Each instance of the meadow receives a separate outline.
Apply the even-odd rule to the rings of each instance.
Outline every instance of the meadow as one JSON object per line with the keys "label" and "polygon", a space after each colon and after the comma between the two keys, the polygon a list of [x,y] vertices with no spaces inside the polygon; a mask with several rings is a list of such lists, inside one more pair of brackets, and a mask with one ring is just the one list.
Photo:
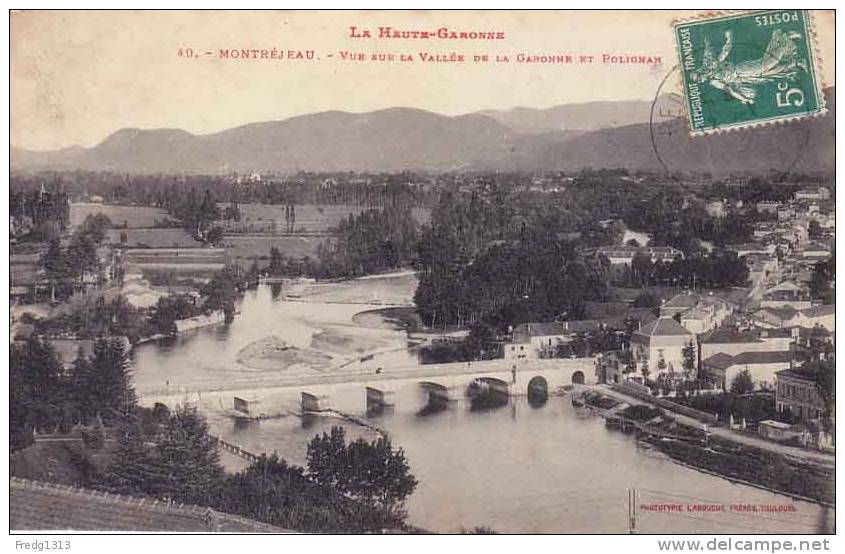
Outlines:
{"label": "meadow", "polygon": [[115,205],[95,203],[71,203],[69,217],[71,226],[78,226],[89,215],[104,214],[108,216],[114,228],[139,228],[154,227],[169,219],[169,215],[166,211],[156,207]]}
{"label": "meadow", "polygon": [[[347,205],[326,205],[302,204],[296,206],[295,233],[323,233],[336,226],[351,214],[357,214],[365,211],[367,207]],[[285,212],[285,205],[279,204],[239,204],[241,215],[241,222],[227,224],[227,231],[248,233],[252,232],[271,233],[281,233],[286,229]],[[427,222],[430,216],[430,209],[415,208],[411,211],[418,223]],[[220,203],[220,207],[223,209],[229,205]]]}

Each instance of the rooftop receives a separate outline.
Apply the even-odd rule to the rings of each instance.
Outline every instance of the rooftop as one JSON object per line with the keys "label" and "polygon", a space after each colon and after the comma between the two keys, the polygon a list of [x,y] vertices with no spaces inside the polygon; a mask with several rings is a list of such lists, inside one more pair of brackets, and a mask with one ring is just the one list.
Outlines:
{"label": "rooftop", "polygon": [[677,322],[673,318],[664,316],[659,318],[652,322],[645,325],[639,330],[634,332],[635,335],[648,336],[692,336],[692,333],[686,329]]}
{"label": "rooftop", "polygon": [[185,532],[283,533],[289,531],[267,524],[203,507],[163,502],[158,500],[116,495],[103,492],[11,477],[9,484],[10,530],[126,531]]}
{"label": "rooftop", "polygon": [[762,308],[757,312],[767,312],[781,319],[786,320],[791,319],[798,311],[790,306],[783,306],[779,307],[766,307]]}
{"label": "rooftop", "polygon": [[717,306],[724,307],[729,303],[723,298],[712,294],[705,295],[695,292],[685,292],[676,295],[664,303],[660,308],[693,308],[699,306]]}
{"label": "rooftop", "polygon": [[792,353],[788,352],[744,352],[734,356],[724,353],[718,353],[706,359],[702,362],[705,365],[722,369],[726,369],[735,366],[741,366],[778,363],[788,363],[792,358]]}
{"label": "rooftop", "polygon": [[815,382],[815,376],[809,373],[798,370],[790,369],[786,369],[775,372],[778,378],[789,378],[809,382]]}
{"label": "rooftop", "polygon": [[745,352],[735,356],[733,360],[734,364],[732,365],[749,365],[775,363],[788,363],[792,358],[792,353],[788,351],[777,351],[773,352]]}
{"label": "rooftop", "polygon": [[766,290],[767,293],[782,290],[802,291],[806,289],[803,287],[797,284],[793,281],[788,280],[780,283]]}
{"label": "rooftop", "polygon": [[722,369],[726,369],[732,365],[733,356],[725,353],[720,352],[703,360],[702,364],[711,367],[716,367]]}
{"label": "rooftop", "polygon": [[748,330],[740,331],[736,329],[728,327],[718,327],[700,336],[699,341],[702,344],[716,344],[735,343],[762,342],[759,337],[759,332],[755,330]]}
{"label": "rooftop", "polygon": [[800,311],[804,316],[809,317],[819,317],[831,315],[835,315],[835,305],[828,304],[826,305],[821,305],[812,307]]}
{"label": "rooftop", "polygon": [[809,293],[802,290],[782,290],[782,289],[766,293],[763,297],[764,300],[775,301],[799,301],[807,299],[809,297]]}
{"label": "rooftop", "polygon": [[644,324],[657,319],[650,309],[644,308],[629,309],[626,313],[609,317],[585,320],[546,322],[532,322],[520,324],[513,329],[513,340],[517,343],[525,343],[530,341],[531,337],[556,336],[562,336],[593,331],[604,328],[624,329],[628,319]]}
{"label": "rooftop", "polygon": [[682,256],[682,252],[674,247],[666,246],[645,246],[641,247],[631,246],[614,246],[612,247],[601,247],[597,249],[597,253],[602,253],[609,257],[632,257],[639,253],[652,256],[659,256],[663,257],[667,256],[674,257],[678,255]]}

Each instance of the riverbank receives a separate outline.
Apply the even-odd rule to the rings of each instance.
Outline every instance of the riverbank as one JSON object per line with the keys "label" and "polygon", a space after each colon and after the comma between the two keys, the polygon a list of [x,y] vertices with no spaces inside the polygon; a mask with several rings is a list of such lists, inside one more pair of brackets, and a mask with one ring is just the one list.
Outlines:
{"label": "riverbank", "polygon": [[705,447],[687,442],[672,440],[659,440],[654,437],[649,437],[645,440],[676,461],[686,466],[742,484],[781,494],[803,501],[812,502],[835,509],[835,469],[833,468],[768,452],[744,445],[739,445],[717,438],[711,440],[709,446]]}
{"label": "riverbank", "polygon": [[[661,423],[651,425],[653,432],[638,432],[639,438],[683,465],[736,482],[829,507],[835,507],[835,459],[824,456],[818,460],[815,452],[799,452],[790,455],[781,451],[782,445],[773,443],[766,448],[756,446],[762,440],[741,435],[719,427],[707,426],[682,414],[664,411]],[[618,399],[633,406],[646,406],[651,404],[644,401],[604,387],[596,387],[604,396]]]}

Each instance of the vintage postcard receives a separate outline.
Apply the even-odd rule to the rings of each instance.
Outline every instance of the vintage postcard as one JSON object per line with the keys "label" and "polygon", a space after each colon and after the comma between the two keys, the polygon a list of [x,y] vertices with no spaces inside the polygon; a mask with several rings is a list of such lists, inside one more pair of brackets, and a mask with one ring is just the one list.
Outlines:
{"label": "vintage postcard", "polygon": [[23,10],[10,12],[9,345],[9,524],[21,549],[39,548],[39,532],[402,534],[720,535],[803,534],[801,550],[823,550],[835,528],[835,11],[795,9],[751,11],[127,11]]}

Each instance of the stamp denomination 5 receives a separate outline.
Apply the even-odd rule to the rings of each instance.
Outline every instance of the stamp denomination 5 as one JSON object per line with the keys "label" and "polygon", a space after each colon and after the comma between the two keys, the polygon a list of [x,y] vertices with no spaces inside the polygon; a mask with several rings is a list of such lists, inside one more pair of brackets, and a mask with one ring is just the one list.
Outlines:
{"label": "stamp denomination 5", "polygon": [[809,13],[805,10],[775,10],[714,17],[675,24],[675,35],[691,134],[702,134],[723,129],[752,126],[771,122],[815,115],[823,112],[825,108],[815,61]]}

